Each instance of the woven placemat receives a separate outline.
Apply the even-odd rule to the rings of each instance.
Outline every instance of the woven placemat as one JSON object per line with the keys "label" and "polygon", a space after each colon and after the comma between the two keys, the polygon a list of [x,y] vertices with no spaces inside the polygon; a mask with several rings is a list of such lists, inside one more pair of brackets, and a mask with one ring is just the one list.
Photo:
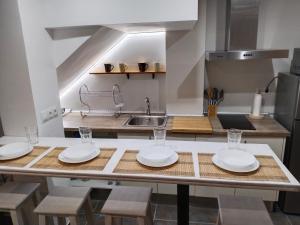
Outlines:
{"label": "woven placemat", "polygon": [[269,181],[286,182],[290,182],[286,176],[281,169],[272,156],[263,156],[257,155],[256,157],[260,164],[260,166],[258,170],[248,173],[236,173],[227,171],[220,168],[214,165],[212,161],[213,154],[204,154],[200,153],[198,156],[199,161],[200,177],[219,179],[241,180],[244,181]]}
{"label": "woven placemat", "polygon": [[34,146],[33,151],[30,153],[22,157],[15,159],[0,161],[0,166],[7,166],[20,167],[24,167],[47,150],[48,149],[51,147],[41,146]]}
{"label": "woven placemat", "polygon": [[131,150],[126,150],[114,171],[115,173],[142,174],[156,174],[160,175],[183,176],[194,176],[194,168],[193,164],[192,153],[178,153],[179,158],[178,160],[175,164],[165,167],[160,168],[148,167],[141,164],[136,160],[136,156],[138,152],[139,151]]}
{"label": "woven placemat", "polygon": [[95,158],[87,162],[75,164],[72,164],[64,163],[58,160],[58,155],[66,148],[62,147],[57,147],[54,149],[32,166],[33,168],[50,169],[71,170],[103,170],[110,159],[116,150],[117,149],[107,148],[101,148],[100,154]]}

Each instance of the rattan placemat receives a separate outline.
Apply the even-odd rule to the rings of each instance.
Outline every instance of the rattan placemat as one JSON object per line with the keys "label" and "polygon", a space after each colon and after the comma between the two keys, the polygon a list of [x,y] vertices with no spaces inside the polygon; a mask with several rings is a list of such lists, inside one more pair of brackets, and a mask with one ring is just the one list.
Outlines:
{"label": "rattan placemat", "polygon": [[221,169],[213,164],[212,159],[213,154],[205,154],[199,153],[198,156],[199,161],[200,177],[219,179],[241,180],[244,181],[269,181],[286,182],[290,182],[286,176],[281,169],[272,156],[265,156],[257,155],[256,157],[260,164],[259,169],[253,172],[247,173],[237,173],[231,172]]}
{"label": "rattan placemat", "polygon": [[194,176],[194,168],[193,164],[192,153],[178,153],[179,158],[177,162],[175,164],[165,167],[160,168],[148,167],[141,164],[136,160],[136,156],[138,152],[139,151],[131,150],[126,150],[126,151],[122,157],[114,171],[115,173],[142,174],[156,174],[160,175],[181,176]]}
{"label": "rattan placemat", "polygon": [[58,160],[58,155],[66,148],[62,147],[57,147],[54,149],[32,166],[33,168],[48,169],[72,170],[103,170],[110,159],[116,150],[117,149],[107,148],[101,148],[100,154],[95,158],[85,163],[73,164],[64,163]]}
{"label": "rattan placemat", "polygon": [[34,146],[33,151],[30,153],[22,157],[15,159],[0,161],[0,166],[5,166],[20,167],[24,167],[47,150],[48,149],[51,147],[41,146]]}

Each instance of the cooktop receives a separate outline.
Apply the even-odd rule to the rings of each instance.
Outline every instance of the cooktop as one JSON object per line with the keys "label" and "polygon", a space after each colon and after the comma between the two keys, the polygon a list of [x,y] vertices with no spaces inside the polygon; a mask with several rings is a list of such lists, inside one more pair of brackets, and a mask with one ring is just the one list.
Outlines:
{"label": "cooktop", "polygon": [[222,125],[223,129],[229,129],[233,128],[243,130],[256,130],[254,126],[252,124],[247,118],[246,115],[240,114],[220,114],[218,115],[217,115]]}

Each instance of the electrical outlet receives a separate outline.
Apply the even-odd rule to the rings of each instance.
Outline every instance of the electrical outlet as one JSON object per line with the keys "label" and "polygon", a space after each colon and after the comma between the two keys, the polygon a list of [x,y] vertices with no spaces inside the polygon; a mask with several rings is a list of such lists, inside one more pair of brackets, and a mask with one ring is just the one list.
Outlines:
{"label": "electrical outlet", "polygon": [[43,123],[44,123],[58,116],[58,111],[56,107],[57,106],[52,106],[40,112],[41,119]]}

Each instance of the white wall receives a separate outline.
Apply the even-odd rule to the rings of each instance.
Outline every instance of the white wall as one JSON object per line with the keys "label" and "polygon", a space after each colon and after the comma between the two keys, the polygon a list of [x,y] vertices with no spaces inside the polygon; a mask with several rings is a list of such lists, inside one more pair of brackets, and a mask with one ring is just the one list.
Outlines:
{"label": "white wall", "polygon": [[[225,92],[225,101],[219,106],[219,111],[228,112],[243,112],[247,113],[251,112],[253,97],[257,88],[263,90],[270,79],[280,71],[289,71],[290,64],[293,48],[300,47],[300,18],[299,9],[300,11],[300,1],[296,0],[288,0],[284,1],[278,0],[266,0],[261,1],[259,17],[258,49],[268,49],[272,48],[279,49],[290,49],[290,59],[275,59],[272,61],[268,60],[248,61],[241,62],[235,61],[229,61],[208,63],[206,67],[207,75],[206,82],[211,85],[219,88],[223,88]],[[213,50],[221,43],[217,43],[218,37],[218,29],[216,21],[216,2],[219,0],[208,0],[207,22],[208,20],[207,29],[206,46],[207,50]],[[274,112],[274,100],[275,96],[274,91],[274,85],[270,94],[264,94],[263,112]]]}
{"label": "white wall", "polygon": [[18,1],[25,47],[31,85],[33,96],[38,128],[41,136],[64,136],[61,114],[56,118],[44,123],[42,121],[40,114],[41,111],[53,106],[60,110],[60,105],[58,92],[57,77],[56,70],[53,61],[51,51],[51,39],[44,27],[44,1],[36,0],[24,1],[20,0]]}
{"label": "white wall", "polygon": [[274,68],[274,72],[276,73],[290,70],[290,62],[292,58],[294,48],[300,47],[300,16],[299,12],[300,8],[300,0],[287,0],[283,1],[279,0],[265,0],[261,1],[260,16],[258,43],[258,47],[267,48],[290,49],[290,57],[287,59],[277,59],[273,61]]}
{"label": "white wall", "polygon": [[[113,84],[119,84],[124,95],[125,106],[123,110],[128,111],[144,111],[145,106],[144,99],[146,96],[150,97],[153,111],[164,111],[165,109],[164,83],[165,77],[164,75],[159,75],[153,81],[151,75],[132,75],[129,81],[125,75],[95,75],[85,74],[83,79],[70,89],[61,100],[61,106],[77,110],[82,108],[79,100],[78,91],[81,85],[85,83],[90,89],[95,91],[100,90],[111,90]],[[100,58],[95,70],[104,71],[103,64],[106,63],[113,63],[118,71],[118,63],[126,63],[130,68],[132,70],[137,71],[137,62],[148,62],[152,66],[154,62],[158,62],[162,64],[162,69],[165,69],[165,63],[166,59],[165,50],[165,33],[162,32],[158,33],[151,33],[131,34],[122,39],[119,43],[104,56]],[[115,111],[111,97],[104,98],[94,97],[89,97],[88,100],[91,104],[93,110],[108,111]]]}
{"label": "white wall", "polygon": [[35,111],[29,76],[22,31],[17,2],[16,0],[0,0],[0,47],[1,51],[0,56],[0,111],[2,123],[5,135],[20,136],[25,136],[24,126],[32,125],[36,123]]}
{"label": "white wall", "polygon": [[197,20],[197,0],[184,0],[186,1],[178,0],[130,0],[86,0],[50,0],[45,1],[47,8],[46,15],[48,16],[46,27],[76,26],[87,25],[95,25],[135,23],[156,22],[179,21]]}
{"label": "white wall", "polygon": [[199,19],[192,31],[184,32],[186,31],[180,31],[168,32],[167,37],[167,45],[166,58],[167,62],[166,91],[166,105],[168,114],[202,114],[203,110],[203,94],[204,78],[205,56],[205,45],[206,23],[206,0],[200,0],[199,3],[198,15]]}

